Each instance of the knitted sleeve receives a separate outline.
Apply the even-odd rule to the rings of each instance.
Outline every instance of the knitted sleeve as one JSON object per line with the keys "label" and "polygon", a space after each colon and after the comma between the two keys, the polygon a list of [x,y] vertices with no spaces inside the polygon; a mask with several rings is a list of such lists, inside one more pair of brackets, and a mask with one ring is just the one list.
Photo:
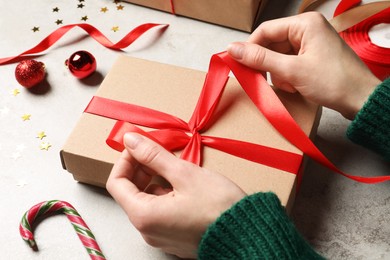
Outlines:
{"label": "knitted sleeve", "polygon": [[198,251],[198,259],[263,259],[324,259],[314,251],[298,232],[289,218],[276,195],[270,192],[268,193],[257,193],[246,197],[233,206],[225,212],[211,225],[203,236]]}
{"label": "knitted sleeve", "polygon": [[371,95],[361,110],[357,114],[347,130],[347,136],[352,141],[376,152],[383,155],[386,160],[390,161],[390,78],[388,78],[379,85]]}

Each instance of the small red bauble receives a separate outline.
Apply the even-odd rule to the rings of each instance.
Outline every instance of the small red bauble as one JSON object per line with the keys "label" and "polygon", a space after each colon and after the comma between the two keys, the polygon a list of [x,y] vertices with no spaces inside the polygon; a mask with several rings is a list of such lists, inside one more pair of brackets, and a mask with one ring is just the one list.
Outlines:
{"label": "small red bauble", "polygon": [[16,66],[15,73],[16,80],[20,83],[19,84],[27,88],[30,88],[36,85],[41,82],[44,78],[46,73],[45,71],[45,67],[44,63],[34,60],[25,60],[23,61],[22,61]]}
{"label": "small red bauble", "polygon": [[96,61],[94,57],[91,53],[81,50],[83,51],[78,51],[72,54],[65,62],[65,64],[73,75],[78,78],[81,79],[85,78],[91,75],[96,69]]}

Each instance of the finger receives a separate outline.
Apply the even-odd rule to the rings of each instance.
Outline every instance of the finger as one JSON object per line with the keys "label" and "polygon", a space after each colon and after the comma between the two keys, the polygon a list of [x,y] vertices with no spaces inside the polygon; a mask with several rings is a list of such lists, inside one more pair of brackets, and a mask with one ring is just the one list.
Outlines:
{"label": "finger", "polygon": [[237,42],[229,44],[227,50],[228,54],[232,56],[236,60],[245,65],[251,68],[262,71],[267,71],[272,74],[279,75],[288,75],[294,72],[290,70],[297,69],[294,65],[296,62],[295,60],[296,56],[292,55],[287,55],[276,52],[263,47],[252,43]]}
{"label": "finger", "polygon": [[258,44],[262,46],[267,46],[271,43],[280,42],[290,42],[294,44],[300,45],[301,33],[297,28],[301,28],[299,26],[300,20],[295,16],[291,16],[293,17],[288,17],[264,22],[258,26],[254,32],[248,38],[247,42],[254,43]]}
{"label": "finger", "polygon": [[131,181],[133,178],[136,170],[138,166],[138,164],[130,155],[125,149],[121,156],[116,163],[115,163],[107,181],[106,186],[107,189],[112,196],[124,210],[128,213],[134,208],[138,205],[142,204],[142,200],[147,199],[147,196],[153,196],[147,194],[143,195],[140,189]]}
{"label": "finger", "polygon": [[176,157],[165,149],[155,142],[139,134],[135,133],[127,133],[124,137],[124,143],[131,156],[133,156],[135,160],[137,160],[143,169],[153,175],[157,175],[161,176],[165,179],[174,187],[182,182],[183,176],[186,172],[181,172],[182,167],[186,162]]}

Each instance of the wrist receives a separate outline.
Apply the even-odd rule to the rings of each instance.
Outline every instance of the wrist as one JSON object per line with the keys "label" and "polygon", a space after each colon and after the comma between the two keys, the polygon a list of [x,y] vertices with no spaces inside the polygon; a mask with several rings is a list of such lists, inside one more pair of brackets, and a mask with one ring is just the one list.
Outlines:
{"label": "wrist", "polygon": [[344,99],[344,102],[339,102],[345,105],[338,110],[346,119],[353,120],[358,112],[360,111],[368,99],[375,89],[381,82],[379,79],[374,76],[371,77],[366,79],[358,82],[351,82],[353,85],[350,92],[345,95],[345,97],[341,97],[341,99]]}

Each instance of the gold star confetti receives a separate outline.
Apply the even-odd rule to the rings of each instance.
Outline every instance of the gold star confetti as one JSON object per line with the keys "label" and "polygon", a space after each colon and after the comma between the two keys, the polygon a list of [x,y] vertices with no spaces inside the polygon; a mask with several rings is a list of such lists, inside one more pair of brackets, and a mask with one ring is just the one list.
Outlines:
{"label": "gold star confetti", "polygon": [[39,31],[39,27],[36,27],[36,26],[32,28],[32,31],[35,32]]}
{"label": "gold star confetti", "polygon": [[41,131],[40,133],[39,131],[36,137],[37,139],[38,137],[41,141],[45,136],[46,138],[46,135],[44,131]]}
{"label": "gold star confetti", "polygon": [[61,19],[62,20],[58,19],[54,22],[58,25],[63,24],[63,20]]}
{"label": "gold star confetti", "polygon": [[108,8],[106,7],[104,7],[100,9],[100,12],[106,13],[108,10]]}
{"label": "gold star confetti", "polygon": [[84,2],[84,0],[79,0],[79,2]]}
{"label": "gold star confetti", "polygon": [[84,4],[80,3],[82,4],[78,4],[77,7],[78,8],[83,8],[84,6]]}
{"label": "gold star confetti", "polygon": [[16,95],[20,94],[20,90],[16,88],[13,90],[12,89],[12,93],[14,96],[18,96]]}
{"label": "gold star confetti", "polygon": [[87,21],[88,20],[88,16],[84,16],[80,19],[83,21]]}
{"label": "gold star confetti", "polygon": [[31,114],[23,114],[25,115],[21,115],[23,116],[21,117],[23,121],[25,121],[30,120],[31,116]]}
{"label": "gold star confetti", "polygon": [[120,0],[113,0],[113,3],[117,4],[120,3]]}
{"label": "gold star confetti", "polygon": [[120,4],[120,5],[117,6],[117,10],[123,10],[124,6]]}
{"label": "gold star confetti", "polygon": [[42,142],[39,147],[40,147],[40,150],[44,150],[48,151],[51,146],[52,145],[48,142]]}
{"label": "gold star confetti", "polygon": [[60,10],[58,9],[60,8],[56,7],[51,10],[54,12],[58,12]]}
{"label": "gold star confetti", "polygon": [[119,26],[113,26],[111,30],[115,32],[119,31]]}

